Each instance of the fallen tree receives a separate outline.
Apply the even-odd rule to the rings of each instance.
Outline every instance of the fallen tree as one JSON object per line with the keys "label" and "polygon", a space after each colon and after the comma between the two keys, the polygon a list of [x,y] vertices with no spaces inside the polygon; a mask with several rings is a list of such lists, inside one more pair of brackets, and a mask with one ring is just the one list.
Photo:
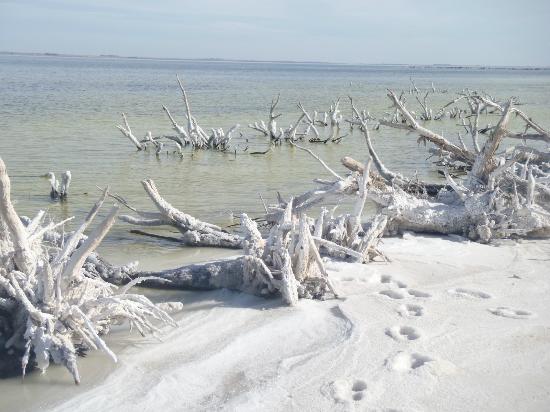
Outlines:
{"label": "fallen tree", "polygon": [[133,207],[124,199],[118,195],[113,195],[119,202],[137,214],[138,217],[127,215],[120,215],[120,220],[131,224],[150,227],[159,226],[170,226],[176,228],[182,235],[179,242],[189,246],[220,247],[238,249],[242,247],[242,238],[236,235],[231,234],[217,226],[200,220],[175,208],[161,196],[155,184],[151,179],[142,181],[142,184],[147,194],[158,210],[158,212],[148,212],[139,210]]}
{"label": "fallen tree", "polygon": [[[364,225],[361,221],[365,202],[369,174],[368,169],[354,181],[361,185],[350,190],[360,190],[353,213],[333,217],[326,209],[322,210],[318,219],[310,219],[305,212],[325,197],[319,192],[314,194],[316,201],[308,194],[268,207],[266,217],[271,226],[264,237],[256,223],[245,214],[241,215],[241,234],[231,234],[214,225],[203,222],[174,208],[163,199],[151,179],[141,182],[160,212],[144,212],[131,207],[127,201],[118,195],[113,195],[117,200],[138,214],[139,218],[123,215],[119,218],[127,223],[145,226],[169,225],[182,231],[181,243],[188,246],[212,246],[230,248],[243,248],[244,256],[182,267],[158,272],[130,272],[121,277],[102,267],[106,264],[100,261],[93,270],[111,282],[119,283],[131,278],[156,278],[145,281],[145,285],[193,289],[205,289],[228,288],[262,296],[281,295],[286,303],[295,304],[298,297],[325,298],[329,294],[336,295],[321,259],[321,253],[360,262],[368,262],[377,257],[386,258],[376,247],[388,220],[381,216]],[[327,190],[324,195],[336,194],[346,190],[346,183],[342,182]],[[166,286],[161,280],[171,280]]]}
{"label": "fallen tree", "polygon": [[[520,237],[550,237],[550,154],[525,144],[506,148],[502,153],[499,149],[504,139],[528,136],[524,141],[533,140],[546,142],[550,134],[526,114],[515,107],[513,98],[505,103],[495,103],[489,96],[471,92],[462,97],[469,102],[474,121],[469,121],[468,132],[472,134],[472,149],[459,137],[458,145],[420,123],[415,114],[406,108],[403,97],[389,91],[388,96],[396,111],[390,120],[382,119],[377,122],[381,125],[418,134],[418,143],[433,144],[434,148],[429,150],[447,158],[444,167],[445,184],[424,182],[416,178],[409,178],[386,167],[375,149],[370,137],[369,122],[373,119],[366,110],[359,112],[350,98],[353,114],[351,122],[359,127],[377,172],[369,172],[367,180],[362,180],[361,175],[370,168],[350,157],[343,157],[342,162],[352,173],[345,177],[339,175],[309,149],[293,145],[310,153],[336,180],[315,180],[322,186],[295,197],[295,210],[303,211],[322,202],[328,196],[365,194],[378,208],[377,216],[386,216],[387,222],[382,230],[388,235],[409,231],[438,234],[457,234],[476,241],[488,242],[492,239]],[[492,107],[492,114],[501,114],[496,126],[479,129],[479,116]],[[344,219],[341,215],[330,232],[336,234],[335,243],[350,246],[343,235]],[[523,132],[512,132],[508,124],[513,113],[526,124]],[[285,206],[282,201],[267,213],[267,221],[274,221]],[[455,180],[447,168],[462,166],[467,175],[461,180]],[[361,181],[368,182],[363,193]],[[480,135],[488,135],[482,145]],[[527,133],[531,128],[537,133]]]}
{"label": "fallen tree", "polygon": [[[483,243],[496,238],[550,236],[550,188],[549,183],[550,169],[547,154],[526,146],[508,148],[504,153],[499,153],[498,149],[506,137],[514,137],[518,134],[508,130],[509,121],[513,112],[526,122],[526,130],[533,127],[542,141],[549,133],[515,107],[512,99],[502,105],[476,94],[470,94],[469,98],[495,108],[500,114],[500,119],[496,126],[486,130],[487,138],[480,149],[476,138],[471,150],[462,141],[460,147],[420,124],[398,96],[389,90],[388,97],[404,121],[379,120],[381,125],[419,134],[419,142],[429,142],[452,160],[468,165],[470,170],[462,181],[455,181],[445,169],[446,184],[437,190],[428,190],[428,184],[417,181],[413,184],[419,188],[412,192],[407,189],[413,180],[391,171],[382,163],[371,142],[367,125],[368,119],[355,112],[362,124],[361,130],[364,135],[369,151],[381,176],[385,181],[385,187],[372,187],[368,196],[389,219],[387,231],[391,234],[408,230],[425,233],[458,234]],[[479,136],[477,120],[470,125],[473,136]],[[481,110],[478,104],[474,110],[478,117]],[[349,159],[343,164],[350,163]]]}
{"label": "fallen tree", "polygon": [[[288,305],[295,305],[299,298],[310,298],[323,299],[330,295],[337,296],[310,232],[304,228],[308,220],[303,214],[298,224],[292,214],[292,202],[290,202],[277,225],[273,226],[267,238],[263,239],[255,222],[244,213],[241,217],[241,227],[243,234],[243,247],[244,255],[226,259],[199,264],[188,265],[178,268],[152,272],[135,271],[127,274],[131,279],[144,279],[144,286],[204,290],[227,288],[266,297],[271,296],[280,296]],[[107,273],[107,280],[116,282],[127,280]],[[100,264],[98,272],[104,271]]]}

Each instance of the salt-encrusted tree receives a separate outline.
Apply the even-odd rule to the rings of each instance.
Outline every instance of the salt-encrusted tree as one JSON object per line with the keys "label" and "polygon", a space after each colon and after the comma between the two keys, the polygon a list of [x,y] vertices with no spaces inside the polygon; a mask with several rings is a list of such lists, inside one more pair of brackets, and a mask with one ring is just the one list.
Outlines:
{"label": "salt-encrusted tree", "polygon": [[2,349],[20,357],[23,377],[30,362],[44,373],[51,362],[64,365],[72,375],[77,385],[80,381],[76,358],[80,352],[93,349],[102,349],[116,362],[116,356],[108,347],[101,336],[109,332],[112,325],[127,322],[142,334],[160,331],[153,321],[175,324],[166,312],[141,295],[130,293],[129,289],[141,279],[119,288],[90,273],[85,266],[86,260],[100,243],[117,218],[118,206],[112,207],[105,218],[86,236],[84,232],[94,219],[107,195],[106,190],[80,226],[66,237],[55,230],[66,222],[43,224],[45,214],[42,210],[32,219],[20,218],[16,212],[10,197],[10,182],[5,165],[0,157],[0,342]]}
{"label": "salt-encrusted tree", "polygon": [[230,143],[235,132],[241,126],[237,123],[226,131],[222,128],[212,128],[209,134],[200,126],[196,117],[192,115],[191,108],[187,93],[179,76],[176,76],[181,93],[185,111],[186,123],[185,128],[179,124],[166,106],[162,106],[163,111],[165,112],[169,119],[173,129],[177,133],[174,135],[165,135],[153,137],[150,131],[146,132],[144,138],[140,140],[133,134],[126,116],[123,112],[122,115],[124,125],[118,125],[116,126],[126,138],[127,137],[138,150],[147,150],[148,147],[152,146],[158,155],[161,153],[164,147],[163,139],[172,141],[176,146],[176,153],[181,154],[182,148],[189,145],[194,149],[209,149],[221,151],[227,151],[230,147]]}
{"label": "salt-encrusted tree", "polygon": [[[383,178],[382,185],[370,188],[368,197],[378,205],[381,212],[389,217],[388,232],[393,233],[408,230],[419,232],[462,235],[485,243],[495,238],[550,236],[550,165],[548,153],[526,145],[514,146],[499,152],[499,148],[505,138],[550,141],[550,133],[514,106],[514,99],[499,104],[478,93],[469,93],[467,98],[477,119],[469,126],[474,137],[472,150],[463,141],[458,145],[420,123],[412,112],[407,109],[403,100],[392,91],[388,91],[388,96],[402,120],[379,120],[382,125],[418,134],[418,142],[431,143],[436,147],[440,155],[465,165],[468,172],[466,177],[461,181],[456,180],[445,170],[446,185],[430,185],[389,170],[382,162],[375,150],[370,138],[367,119],[354,110],[362,125],[361,129],[379,175]],[[501,115],[497,124],[484,130],[487,136],[482,146],[478,141],[478,117],[481,110],[489,106]],[[525,123],[524,132],[510,131],[510,118],[515,115]],[[351,170],[361,170],[357,165],[351,166]],[[350,166],[349,158],[345,165]]]}

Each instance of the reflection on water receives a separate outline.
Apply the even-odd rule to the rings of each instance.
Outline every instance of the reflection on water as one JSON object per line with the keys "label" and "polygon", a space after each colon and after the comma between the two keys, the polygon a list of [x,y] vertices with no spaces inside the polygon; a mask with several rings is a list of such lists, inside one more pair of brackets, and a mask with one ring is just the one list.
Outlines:
{"label": "reflection on water", "polygon": [[[297,101],[301,101],[308,110],[326,111],[334,98],[341,96],[343,116],[348,115],[347,95],[353,95],[359,107],[367,107],[371,114],[381,117],[388,109],[385,88],[408,89],[411,75],[419,87],[429,87],[433,80],[437,88],[458,91],[465,87],[481,89],[498,97],[519,96],[526,105],[524,109],[544,126],[550,126],[550,70],[411,68],[404,66],[378,66],[176,61],[10,56],[0,56],[0,152],[12,177],[13,194],[20,214],[31,214],[45,208],[55,220],[76,214],[78,223],[100,194],[96,187],[108,185],[134,205],[146,209],[152,208],[139,182],[146,177],[154,179],[163,195],[176,206],[203,219],[222,225],[234,223],[233,217],[244,211],[253,215],[262,213],[259,192],[269,201],[275,200],[276,190],[287,196],[311,188],[313,177],[328,177],[322,168],[304,152],[286,146],[277,148],[265,156],[251,156],[241,150],[249,145],[249,151],[266,149],[268,141],[244,126],[253,121],[265,119],[271,97],[281,92],[279,124],[286,126],[298,117]],[[237,153],[195,152],[186,151],[183,158],[162,154],[159,160],[153,153],[136,152],[114,126],[120,122],[120,112],[126,112],[134,133],[141,137],[149,129],[155,135],[171,133],[170,124],[160,106],[167,105],[180,122],[184,123],[182,103],[175,79],[178,72],[187,85],[193,112],[203,127],[228,127],[240,122],[244,136],[236,139]],[[427,161],[426,149],[416,147],[416,138],[387,128],[371,134],[381,157],[393,169],[432,180],[438,178]],[[101,249],[117,261],[163,255],[152,242],[128,233],[128,225],[117,223]],[[361,134],[355,133],[344,138],[341,144],[307,144],[338,171],[345,173],[338,160],[345,154],[364,160],[367,153]],[[47,179],[38,177],[49,171],[59,172],[70,169],[74,178],[67,203],[50,202]],[[456,139],[455,121],[431,122],[431,127],[451,139]],[[191,252],[172,247],[169,252],[184,260],[194,259]],[[452,94],[434,96],[431,101],[436,108],[450,100]],[[409,105],[416,107],[416,101],[409,95]],[[497,120],[489,117],[483,123]]]}

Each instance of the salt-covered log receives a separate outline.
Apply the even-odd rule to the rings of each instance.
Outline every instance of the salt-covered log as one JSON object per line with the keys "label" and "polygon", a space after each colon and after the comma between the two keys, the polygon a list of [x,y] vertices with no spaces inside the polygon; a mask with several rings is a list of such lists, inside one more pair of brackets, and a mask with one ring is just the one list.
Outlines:
{"label": "salt-covered log", "polygon": [[330,294],[336,294],[306,224],[307,216],[302,216],[302,230],[297,233],[293,231],[292,200],[276,225],[271,230],[270,237],[263,239],[254,221],[245,214],[241,215],[241,225],[244,236],[243,244],[246,255],[198,264],[187,265],[177,268],[159,271],[136,271],[131,268],[121,268],[121,273],[97,256],[87,264],[94,267],[89,269],[115,284],[123,284],[133,279],[144,278],[142,285],[150,287],[171,288],[198,290],[208,290],[226,288],[265,297],[272,296],[280,296],[288,305],[296,305],[298,297],[323,298]]}
{"label": "salt-covered log", "polygon": [[177,209],[165,200],[160,194],[154,182],[149,179],[141,182],[146,192],[157,208],[159,212],[142,212],[128,205],[123,199],[118,196],[117,199],[132,210],[139,214],[140,218],[124,215],[119,218],[127,223],[148,226],[155,226],[168,225],[173,227],[182,233],[181,242],[189,246],[202,246],[231,248],[238,249],[242,247],[242,237],[232,234],[222,230],[219,226],[204,222]]}
{"label": "salt-covered log", "polygon": [[[545,155],[532,157],[541,163],[528,168],[518,163],[518,159],[526,153],[524,148],[517,157],[513,150],[498,155],[498,147],[509,134],[507,126],[511,114],[515,113],[525,121],[528,126],[540,133],[546,132],[524,114],[513,107],[513,99],[504,105],[500,105],[485,97],[470,93],[467,100],[478,117],[480,112],[479,102],[496,109],[501,115],[498,124],[488,130],[489,136],[480,150],[470,151],[464,147],[460,148],[424,127],[420,126],[395,93],[389,91],[388,96],[405,119],[406,125],[380,122],[389,126],[418,132],[420,136],[473,167],[463,182],[457,182],[445,171],[445,175],[451,190],[441,189],[433,199],[427,199],[405,192],[400,184],[384,189],[377,188],[369,193],[369,198],[376,202],[390,218],[388,225],[390,231],[412,230],[419,232],[444,233],[456,233],[484,242],[497,238],[520,236],[528,237],[550,235],[550,204],[547,199],[548,183],[545,179],[548,167],[544,162]],[[477,119],[471,131],[477,134]],[[517,192],[518,187],[525,191],[522,197]]]}

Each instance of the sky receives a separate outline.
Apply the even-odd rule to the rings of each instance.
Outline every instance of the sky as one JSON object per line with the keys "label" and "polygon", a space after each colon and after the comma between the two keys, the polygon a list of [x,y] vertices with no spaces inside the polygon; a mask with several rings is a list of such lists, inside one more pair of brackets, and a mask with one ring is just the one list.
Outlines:
{"label": "sky", "polygon": [[314,61],[352,63],[499,65],[550,66],[550,0],[501,0],[497,1],[475,0],[275,0],[41,0],[0,0],[0,51],[99,55],[114,54],[122,56]]}

